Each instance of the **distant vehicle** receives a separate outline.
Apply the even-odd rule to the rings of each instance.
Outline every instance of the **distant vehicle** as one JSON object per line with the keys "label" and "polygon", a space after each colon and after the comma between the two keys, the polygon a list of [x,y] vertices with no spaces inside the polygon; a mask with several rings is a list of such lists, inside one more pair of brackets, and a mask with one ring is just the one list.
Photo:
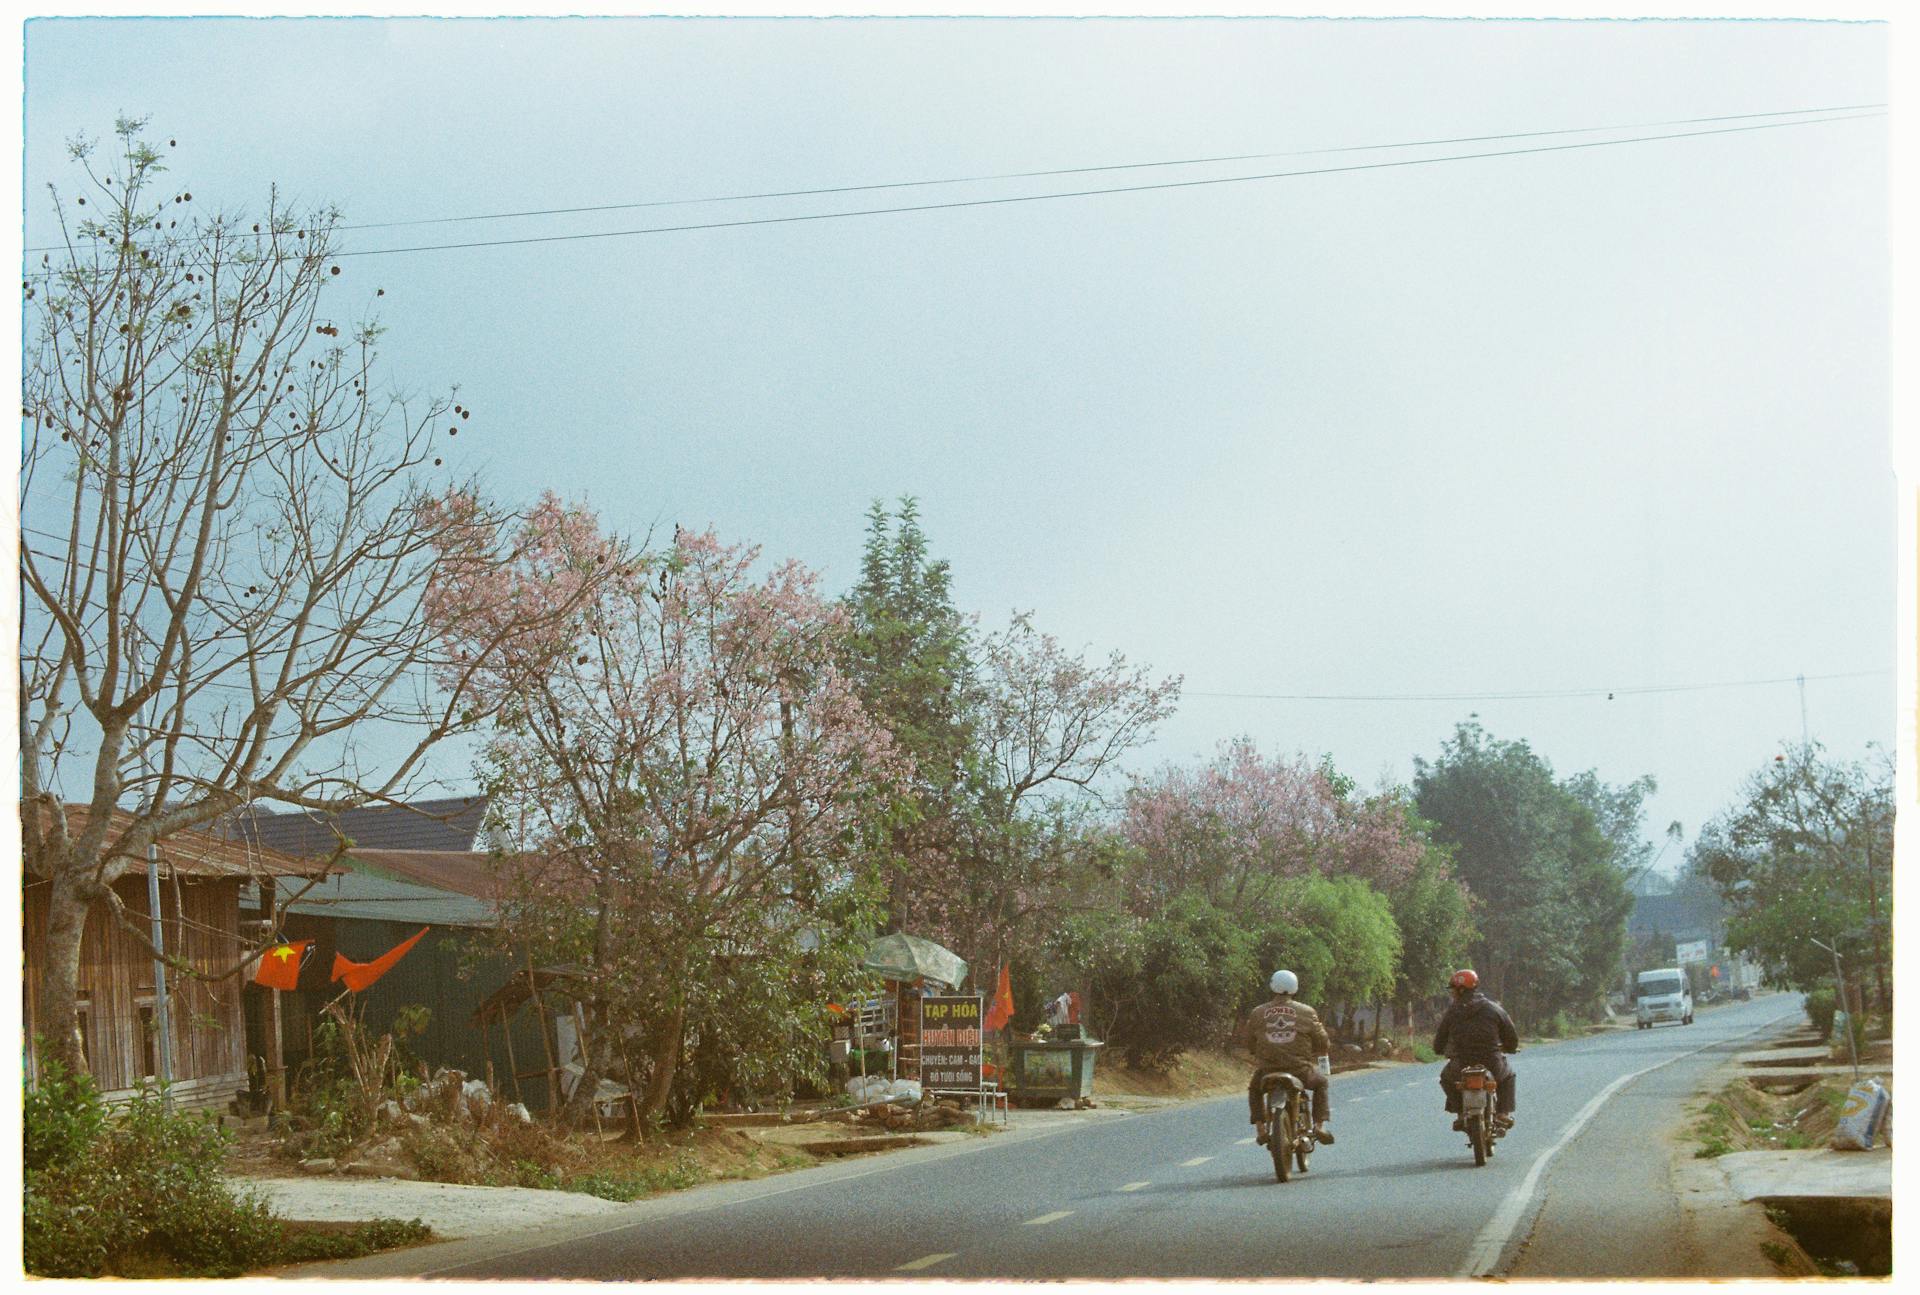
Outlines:
{"label": "distant vehicle", "polygon": [[1671,1021],[1684,1025],[1692,1025],[1694,1017],[1694,1000],[1689,990],[1687,977],[1683,969],[1675,967],[1644,971],[1637,977],[1635,1005],[1637,1028],[1649,1029],[1658,1021]]}

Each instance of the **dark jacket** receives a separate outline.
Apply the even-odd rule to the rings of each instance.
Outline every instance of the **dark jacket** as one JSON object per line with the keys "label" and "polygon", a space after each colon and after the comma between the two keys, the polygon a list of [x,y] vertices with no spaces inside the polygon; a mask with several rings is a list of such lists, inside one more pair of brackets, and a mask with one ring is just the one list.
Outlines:
{"label": "dark jacket", "polygon": [[1519,1046],[1517,1032],[1510,1017],[1500,1005],[1476,990],[1470,996],[1451,1005],[1440,1021],[1433,1042],[1434,1051],[1443,1055],[1480,1060],[1492,1060],[1501,1052],[1515,1052]]}

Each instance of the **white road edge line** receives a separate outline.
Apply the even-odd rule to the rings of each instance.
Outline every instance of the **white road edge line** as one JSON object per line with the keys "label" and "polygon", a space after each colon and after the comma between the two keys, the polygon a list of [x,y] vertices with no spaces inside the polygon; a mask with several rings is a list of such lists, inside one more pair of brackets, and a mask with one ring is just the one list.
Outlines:
{"label": "white road edge line", "polygon": [[1181,1163],[1181,1167],[1195,1167],[1205,1163],[1214,1158],[1213,1156],[1197,1156]]}
{"label": "white road edge line", "polygon": [[933,1253],[897,1266],[893,1271],[916,1271],[923,1270],[936,1264],[955,1257],[957,1252],[946,1252],[944,1253]]}
{"label": "white road edge line", "polygon": [[1492,1218],[1476,1237],[1463,1267],[1455,1276],[1460,1279],[1482,1278],[1491,1274],[1521,1221],[1547,1165],[1584,1127],[1615,1092],[1634,1080],[1673,1063],[1725,1044],[1737,1042],[1778,1024],[1794,1013],[1771,1020],[1744,1033],[1708,1043],[1619,1077],[1602,1090],[1580,1111],[1555,1143],[1537,1156],[1524,1179],[1510,1192]]}
{"label": "white road edge line", "polygon": [[1145,1188],[1151,1185],[1149,1181],[1138,1181],[1123,1185],[1118,1190],[1122,1192],[1134,1192]]}
{"label": "white road edge line", "polygon": [[1048,1213],[1025,1221],[1024,1226],[1034,1226],[1048,1224],[1069,1216],[1075,1212],[1071,1210],[1061,1210]]}

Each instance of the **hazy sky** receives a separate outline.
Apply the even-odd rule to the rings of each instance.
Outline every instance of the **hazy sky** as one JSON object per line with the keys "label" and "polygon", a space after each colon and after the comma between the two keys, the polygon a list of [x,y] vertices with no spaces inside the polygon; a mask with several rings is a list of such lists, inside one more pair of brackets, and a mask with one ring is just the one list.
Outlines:
{"label": "hazy sky", "polygon": [[[1402,779],[1471,711],[1497,736],[1527,739],[1561,771],[1659,779],[1651,830],[1678,818],[1691,836],[1802,723],[1793,684],[1589,697],[1279,701],[1207,694],[1398,697],[1693,685],[1805,675],[1810,733],[1847,756],[1893,738],[1895,495],[1888,443],[1886,121],[1867,119],[1530,155],[951,210],[342,260],[343,314],[382,288],[389,372],[414,389],[461,385],[461,458],[506,497],[588,496],[618,528],[708,524],[851,583],[870,499],[914,493],[960,604],[992,628],[1018,607],[1059,637],[1185,675],[1187,700],[1134,768],[1200,756],[1241,731],[1273,751],[1327,752],[1365,784]],[[46,240],[45,180],[67,179],[61,141],[145,113],[197,208],[259,206],[269,182],[367,223],[1394,143],[1879,103],[1887,97],[1884,26],[1777,22],[442,20],[63,20],[29,23],[26,41],[27,245]],[[640,228],[1342,166],[1657,133],[1641,130],[816,196],[362,230],[344,236],[353,250]],[[464,785],[467,756],[449,752],[441,772]]]}

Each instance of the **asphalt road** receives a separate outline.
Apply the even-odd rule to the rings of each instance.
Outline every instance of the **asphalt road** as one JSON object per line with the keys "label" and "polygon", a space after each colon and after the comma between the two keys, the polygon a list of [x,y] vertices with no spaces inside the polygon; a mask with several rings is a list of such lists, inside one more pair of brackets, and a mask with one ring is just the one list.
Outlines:
{"label": "asphalt road", "polygon": [[880,1157],[677,1197],[625,1226],[430,1247],[387,1258],[414,1274],[453,1278],[1123,1278],[1439,1278],[1508,1274],[1519,1260],[1530,1275],[1659,1275],[1675,1211],[1665,1191],[1664,1131],[1693,1082],[1751,1035],[1795,1016],[1799,997],[1781,994],[1700,1014],[1693,1026],[1615,1032],[1520,1052],[1519,1124],[1482,1169],[1442,1113],[1437,1064],[1340,1075],[1333,1084],[1335,1146],[1320,1148],[1308,1174],[1277,1184],[1266,1151],[1252,1143],[1243,1099],[1221,1099],[1084,1124],[1042,1136],[1011,1136]]}

